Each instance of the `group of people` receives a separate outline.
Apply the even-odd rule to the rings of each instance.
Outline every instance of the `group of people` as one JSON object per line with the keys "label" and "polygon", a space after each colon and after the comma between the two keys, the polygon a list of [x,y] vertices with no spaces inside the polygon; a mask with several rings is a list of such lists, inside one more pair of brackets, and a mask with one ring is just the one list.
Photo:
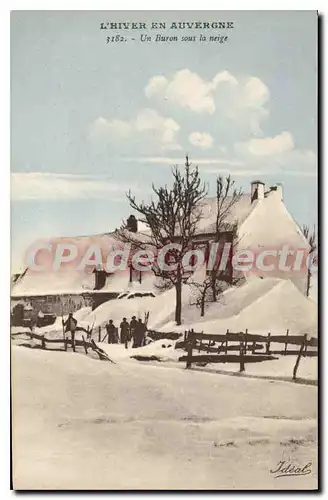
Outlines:
{"label": "group of people", "polygon": [[129,324],[125,316],[120,324],[120,335],[118,335],[118,330],[113,322],[113,320],[109,320],[109,322],[106,326],[107,336],[108,343],[120,343],[125,345],[125,348],[128,348],[128,343],[132,340],[133,342],[132,347],[135,348],[143,346],[145,342],[145,336],[147,328],[140,318],[137,321],[136,316],[133,316]]}
{"label": "group of people", "polygon": [[[145,340],[147,328],[140,318],[137,321],[136,316],[133,316],[129,324],[125,316],[120,324],[120,335],[112,319],[111,318],[106,326],[107,340],[109,344],[116,344],[120,343],[125,345],[125,348],[128,348],[128,343],[133,341],[132,347],[135,348],[145,345]],[[66,321],[62,320],[63,327],[65,334],[71,332],[72,348],[75,352],[75,334],[77,327],[77,320],[74,318],[72,313],[70,313]]]}

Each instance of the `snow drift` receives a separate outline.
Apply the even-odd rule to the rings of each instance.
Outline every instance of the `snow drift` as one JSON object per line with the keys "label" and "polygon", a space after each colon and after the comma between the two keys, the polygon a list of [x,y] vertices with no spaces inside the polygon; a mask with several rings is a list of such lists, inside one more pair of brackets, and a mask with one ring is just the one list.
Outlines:
{"label": "snow drift", "polygon": [[[182,295],[182,310],[183,324],[179,327],[174,323],[175,301],[175,288],[154,297],[138,297],[130,299],[116,299],[105,302],[93,311],[86,308],[75,314],[80,325],[86,327],[91,326],[95,328],[105,325],[111,318],[118,327],[123,317],[130,319],[133,315],[143,319],[145,314],[149,312],[148,328],[163,331],[183,331],[190,328],[207,333],[225,333],[227,329],[234,332],[247,330],[251,333],[285,333],[288,328],[291,334],[298,334],[307,333],[311,336],[317,336],[317,304],[303,295],[291,281],[277,278],[261,278],[251,277],[242,286],[229,288],[224,292],[217,303],[209,303],[206,309],[205,316],[201,319],[199,309],[192,305],[193,293],[189,285],[184,285]],[[45,326],[42,331],[61,329],[61,318],[50,328]]]}
{"label": "snow drift", "polygon": [[[254,489],[254,464],[256,464],[256,487],[260,489],[314,489],[317,485],[317,461],[316,426],[317,389],[311,386],[297,385],[286,382],[251,379],[190,371],[183,368],[160,368],[135,362],[118,364],[104,363],[69,352],[48,352],[20,347],[13,347],[12,401],[15,415],[13,431],[13,480],[15,489],[215,489]],[[270,471],[285,454],[292,455],[301,463],[313,462],[312,474],[302,477],[274,479]]]}
{"label": "snow drift", "polygon": [[174,309],[165,317],[159,318],[155,310],[155,317],[150,313],[150,323],[153,328],[166,331],[176,330],[181,331],[192,327],[195,331],[203,331],[207,333],[225,333],[227,329],[231,331],[243,331],[247,328],[250,333],[262,332],[281,333],[289,329],[291,334],[308,333],[312,336],[317,336],[317,306],[312,300],[305,297],[291,281],[274,278],[267,278],[263,279],[252,277],[242,286],[227,289],[219,299],[219,303],[209,303],[205,315],[202,319],[199,311],[195,306],[191,307],[187,301],[191,296],[191,292],[187,289],[188,297],[184,299],[183,314],[183,326],[177,327],[174,322]]}

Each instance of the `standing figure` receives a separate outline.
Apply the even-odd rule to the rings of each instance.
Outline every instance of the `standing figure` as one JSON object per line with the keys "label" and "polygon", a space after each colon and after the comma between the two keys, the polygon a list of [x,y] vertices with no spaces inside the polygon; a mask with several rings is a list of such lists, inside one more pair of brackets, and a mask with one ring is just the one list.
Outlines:
{"label": "standing figure", "polygon": [[121,343],[124,343],[126,349],[128,348],[129,334],[129,324],[126,319],[125,317],[124,317],[120,325],[121,332],[120,333],[120,337]]}
{"label": "standing figure", "polygon": [[110,319],[108,324],[106,325],[107,337],[108,343],[112,344],[117,343],[116,340],[116,328],[114,324],[113,325],[113,320]]}
{"label": "standing figure", "polygon": [[73,313],[69,313],[69,315],[66,321],[62,320],[62,323],[65,328],[65,333],[70,332],[71,334],[72,345],[72,349],[75,353],[75,333],[77,324],[77,320],[73,317]]}
{"label": "standing figure", "polygon": [[119,344],[120,338],[119,340],[118,327],[115,327],[115,330],[113,334],[114,343],[117,344]]}
{"label": "standing figure", "polygon": [[145,324],[143,323],[141,319],[138,319],[137,325],[135,333],[133,347],[135,348],[140,347],[144,345],[145,335],[147,329]]}
{"label": "standing figure", "polygon": [[134,339],[136,330],[137,328],[138,323],[136,319],[136,316],[132,316],[132,318],[130,324],[130,340],[133,339]]}

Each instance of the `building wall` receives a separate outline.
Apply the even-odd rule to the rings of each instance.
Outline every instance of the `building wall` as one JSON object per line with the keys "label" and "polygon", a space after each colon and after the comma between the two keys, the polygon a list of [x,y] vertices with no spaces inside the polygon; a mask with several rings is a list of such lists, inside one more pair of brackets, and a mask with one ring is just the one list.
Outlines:
{"label": "building wall", "polygon": [[70,312],[74,312],[85,306],[85,298],[81,295],[71,295],[67,294],[65,295],[56,295],[34,296],[17,298],[13,299],[13,302],[20,300],[27,304],[30,303],[33,308],[33,315],[37,316],[38,312],[41,311],[44,313],[51,313],[56,314],[56,316],[66,315]]}
{"label": "building wall", "polygon": [[[249,216],[239,229],[238,242],[238,249],[252,249],[255,253],[260,251],[267,250],[281,249],[285,245],[289,245],[289,249],[308,250],[309,246],[301,230],[291,216],[288,211],[278,192],[273,191],[268,197],[258,201],[255,209]],[[307,274],[305,267],[299,272],[294,271],[288,272],[280,270],[276,267],[275,271],[266,272],[262,272],[263,276],[279,277],[285,279],[291,279],[300,290],[305,294]],[[270,257],[267,257],[265,262],[270,264]]]}

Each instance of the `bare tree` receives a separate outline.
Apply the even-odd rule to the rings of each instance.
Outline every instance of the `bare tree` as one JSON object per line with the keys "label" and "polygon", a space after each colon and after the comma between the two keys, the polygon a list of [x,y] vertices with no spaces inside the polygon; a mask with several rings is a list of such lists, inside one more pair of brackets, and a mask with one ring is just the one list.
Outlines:
{"label": "bare tree", "polygon": [[[219,298],[227,287],[228,286],[224,277],[219,271],[217,277],[214,283],[213,283],[211,274],[208,274],[202,282],[198,282],[194,281],[190,282],[190,286],[193,292],[193,297],[191,300],[190,305],[196,305],[200,310],[200,316],[204,318],[205,314],[206,307],[209,303],[213,303],[213,286],[215,287],[215,291],[216,303]],[[244,278],[241,276],[233,276],[230,285],[233,286],[238,286]]]}
{"label": "bare tree", "polygon": [[[235,182],[230,175],[225,178],[222,176],[218,176],[216,187],[216,201],[217,207],[215,226],[215,242],[219,242],[223,232],[227,231],[231,232],[232,238],[232,252],[237,243],[236,239],[237,233],[237,223],[228,220],[234,206],[240,199],[243,193],[242,189],[236,189]],[[210,272],[210,277],[213,303],[217,301],[218,294],[221,289],[220,282],[222,279],[224,272],[220,268],[218,259],[214,263],[213,268]]]}
{"label": "bare tree", "polygon": [[203,317],[205,316],[205,310],[206,306],[209,302],[213,302],[212,299],[212,283],[211,276],[209,275],[201,282],[194,282],[190,283],[191,288],[194,293],[194,298],[191,300],[190,305],[196,305],[200,310],[200,316]]}
{"label": "bare tree", "polygon": [[[314,225],[313,230],[314,231],[310,232],[309,226],[303,224],[302,231],[309,245],[309,256],[308,263],[310,260],[310,256],[315,252],[317,248],[316,237],[316,229]],[[308,266],[307,275],[306,295],[309,296],[309,294],[311,286],[311,280],[312,274],[311,270],[310,265]]]}
{"label": "bare tree", "polygon": [[[231,255],[238,244],[237,235],[238,224],[232,220],[230,216],[234,206],[240,199],[243,193],[241,189],[236,189],[235,184],[230,175],[225,178],[219,175],[216,185],[216,214],[213,239],[212,243],[219,243],[223,233],[229,232],[230,254]],[[212,265],[212,269],[208,271],[206,277],[202,282],[196,281],[192,281],[190,285],[194,293],[194,298],[191,303],[200,308],[201,317],[205,315],[206,305],[211,302],[217,302],[224,289],[230,270],[224,269],[220,269],[220,263],[222,255],[217,255]],[[232,275],[230,277],[230,284],[234,286],[239,284],[241,277]]]}
{"label": "bare tree", "polygon": [[175,287],[176,295],[175,320],[177,324],[181,325],[182,301],[182,285],[187,282],[192,273],[186,273],[183,267],[183,258],[186,252],[192,248],[193,238],[196,232],[198,223],[202,215],[197,208],[206,195],[207,190],[200,178],[198,168],[191,166],[187,155],[184,170],[179,169],[176,165],[172,170],[173,183],[171,189],[166,186],[157,188],[153,184],[152,188],[155,196],[149,203],[143,201],[138,203],[130,191],[127,195],[131,208],[140,215],[139,220],[148,225],[150,232],[148,237],[143,238],[127,230],[125,225],[114,234],[120,241],[132,244],[134,249],[144,250],[151,249],[158,253],[162,248],[169,244],[178,244],[179,248],[170,250],[170,256],[175,265],[168,270],[163,270],[163,266],[158,265],[157,261],[152,264],[152,269],[155,275],[160,277],[163,283],[169,283]]}

